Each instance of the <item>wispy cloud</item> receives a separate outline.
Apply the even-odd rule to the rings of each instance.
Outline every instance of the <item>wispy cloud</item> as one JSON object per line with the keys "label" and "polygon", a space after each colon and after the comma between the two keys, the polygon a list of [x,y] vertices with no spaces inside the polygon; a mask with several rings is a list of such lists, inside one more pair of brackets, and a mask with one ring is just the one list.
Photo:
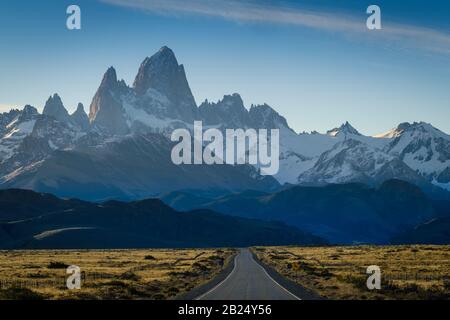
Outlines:
{"label": "wispy cloud", "polygon": [[450,54],[450,33],[420,26],[401,24],[394,24],[383,20],[383,30],[367,31],[364,12],[358,17],[328,12],[305,10],[291,7],[289,8],[264,4],[253,1],[223,0],[99,0],[102,2],[113,5],[137,9],[152,13],[168,15],[179,15],[188,14],[208,16],[243,22],[286,24],[315,29],[330,32],[340,33],[345,35],[370,37],[389,42],[403,48],[413,48],[435,53]]}

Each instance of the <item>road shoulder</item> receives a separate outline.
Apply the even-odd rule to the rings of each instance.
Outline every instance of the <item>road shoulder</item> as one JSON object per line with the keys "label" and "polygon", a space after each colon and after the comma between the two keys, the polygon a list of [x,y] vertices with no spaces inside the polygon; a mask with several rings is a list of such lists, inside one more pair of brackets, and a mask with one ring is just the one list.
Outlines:
{"label": "road shoulder", "polygon": [[230,257],[228,263],[222,271],[209,281],[204,284],[194,288],[190,291],[176,297],[175,300],[194,300],[200,297],[208,292],[219,284],[226,279],[233,270],[235,265],[235,258],[239,253],[238,251]]}
{"label": "road shoulder", "polygon": [[303,300],[326,300],[326,298],[322,297],[317,293],[302,286],[293,281],[286,278],[278,273],[275,269],[259,260],[256,254],[250,248],[250,251],[255,261],[266,271],[268,275],[280,285],[287,290],[299,298]]}

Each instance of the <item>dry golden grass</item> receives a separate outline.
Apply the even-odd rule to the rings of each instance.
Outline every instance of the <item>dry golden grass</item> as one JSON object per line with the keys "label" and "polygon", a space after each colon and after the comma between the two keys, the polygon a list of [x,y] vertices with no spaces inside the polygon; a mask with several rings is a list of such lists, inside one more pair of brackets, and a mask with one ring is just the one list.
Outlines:
{"label": "dry golden grass", "polygon": [[[188,291],[194,287],[210,280],[227,264],[234,251],[229,249],[218,250],[212,249],[197,249],[175,250],[165,249],[163,250],[97,250],[75,251],[66,250],[14,251],[0,251],[0,299],[31,299],[35,298],[54,299],[169,299]],[[67,265],[76,265],[80,267],[82,272],[82,288],[78,290],[68,290],[66,286],[66,269]]]}
{"label": "dry golden grass", "polygon": [[[278,272],[304,286],[317,292],[322,296],[332,299],[450,299],[450,246],[435,246],[423,245],[421,246],[363,246],[341,247],[258,247],[253,250],[262,261],[274,267]],[[381,290],[368,290],[366,284],[368,276],[365,271],[369,265],[378,265],[381,269],[382,277]],[[299,266],[299,270],[294,270],[293,266]]]}

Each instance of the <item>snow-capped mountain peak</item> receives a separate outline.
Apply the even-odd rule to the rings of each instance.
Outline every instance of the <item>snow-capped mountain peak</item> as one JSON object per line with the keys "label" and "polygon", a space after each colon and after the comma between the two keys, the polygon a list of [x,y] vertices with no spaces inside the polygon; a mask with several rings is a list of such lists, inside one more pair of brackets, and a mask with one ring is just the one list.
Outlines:
{"label": "snow-capped mountain peak", "polygon": [[403,124],[403,130],[396,135],[385,148],[386,152],[397,157],[407,164],[411,168],[423,177],[446,189],[450,189],[450,177],[447,173],[450,163],[450,136],[429,124],[424,122],[417,122],[407,125]]}
{"label": "snow-capped mountain peak", "polygon": [[439,137],[446,138],[450,138],[450,136],[436,128],[432,125],[430,123],[422,122],[415,122],[407,126],[405,126],[404,132],[413,132],[420,135],[425,136],[432,136],[437,138]]}
{"label": "snow-capped mountain peak", "polygon": [[[200,174],[191,175],[190,168],[171,167],[169,133],[178,128],[191,128],[193,121],[200,120],[207,126],[213,126],[220,129],[229,128],[280,129],[280,172],[274,177],[280,183],[330,183],[363,182],[375,184],[394,177],[422,185],[431,184],[450,189],[450,137],[427,123],[403,123],[388,133],[375,137],[363,136],[348,122],[325,133],[298,134],[290,128],[286,119],[267,104],[253,106],[248,110],[239,94],[226,95],[216,103],[206,101],[197,107],[189,86],[183,65],[179,64],[171,48],[163,47],[154,55],[143,61],[132,87],[118,79],[116,71],[112,66],[106,71],[91,104],[88,117],[81,103],[70,117],[59,96],[55,94],[48,99],[42,116],[34,107],[26,106],[22,111],[14,110],[0,115],[0,186],[29,188],[33,186],[46,190],[50,186],[59,191],[58,181],[72,181],[74,190],[84,189],[83,183],[91,183],[106,192],[117,188],[126,193],[130,192],[142,195],[159,189],[162,182],[168,190],[175,185],[184,187],[186,181],[182,181],[183,174],[188,173],[190,186],[195,179],[196,186],[206,186],[205,180],[213,181],[217,188],[227,186],[228,180],[238,183],[245,177],[240,174],[230,180],[225,167],[216,176],[216,169],[209,168],[209,177],[204,180],[205,169],[194,167]],[[111,163],[107,168],[101,166],[95,169],[91,175],[85,175],[85,170],[93,170],[97,163]],[[259,180],[253,171],[250,185],[254,188],[253,182]],[[148,175],[136,174],[135,170],[137,166]],[[135,172],[132,183],[127,177],[129,172]],[[130,162],[130,150],[135,155]],[[95,176],[96,171],[101,171],[103,175]],[[52,180],[46,180],[51,172]],[[104,181],[108,181],[109,185],[105,187]],[[158,177],[154,182],[150,177]]]}
{"label": "snow-capped mountain peak", "polygon": [[22,110],[12,110],[8,113],[0,114],[0,164],[4,160],[11,158],[17,151],[20,145],[25,138],[32,133],[34,126],[39,115],[37,109],[27,104]]}
{"label": "snow-capped mountain peak", "polygon": [[385,163],[393,159],[391,156],[387,155],[380,150],[366,143],[353,139],[348,139],[338,143],[329,150],[323,153],[318,159],[313,168],[303,173],[299,177],[299,182],[309,184],[332,183],[359,182],[371,183],[377,171]]}
{"label": "snow-capped mountain peak", "polygon": [[361,135],[347,120],[347,122],[343,124],[339,127],[337,127],[328,131],[327,130],[327,135],[334,137],[341,136],[345,136],[352,135],[361,136]]}
{"label": "snow-capped mountain peak", "polygon": [[399,136],[406,130],[411,127],[411,124],[407,122],[399,124],[396,128],[395,128],[387,132],[380,134],[374,136],[374,138],[395,138]]}
{"label": "snow-capped mountain peak", "polygon": [[441,131],[430,124],[425,122],[415,122],[413,123],[405,122],[400,124],[395,128],[385,133],[373,136],[376,138],[397,138],[401,136],[405,133],[411,133],[409,134],[419,135],[423,136],[430,135],[437,137],[449,138],[449,135]]}

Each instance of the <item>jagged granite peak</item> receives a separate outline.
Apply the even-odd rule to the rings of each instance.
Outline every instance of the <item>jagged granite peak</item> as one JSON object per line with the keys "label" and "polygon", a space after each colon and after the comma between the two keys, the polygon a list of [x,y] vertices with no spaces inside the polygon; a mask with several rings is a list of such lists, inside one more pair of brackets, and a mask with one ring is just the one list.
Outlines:
{"label": "jagged granite peak", "polygon": [[19,114],[17,118],[17,123],[22,123],[35,120],[39,115],[39,114],[38,110],[34,107],[30,105],[26,105],[22,111]]}
{"label": "jagged granite peak", "polygon": [[87,115],[84,109],[84,105],[82,103],[78,103],[76,111],[75,110],[74,114],[79,113],[86,115]]}
{"label": "jagged granite peak", "polygon": [[210,108],[210,107],[222,109],[232,109],[242,111],[242,110],[246,110],[241,96],[237,93],[234,93],[230,95],[224,95],[224,97],[216,103],[210,102],[209,102],[207,98],[199,107],[200,108]]}
{"label": "jagged granite peak", "polygon": [[361,136],[361,134],[347,121],[339,127],[335,128],[331,130],[327,131],[327,135],[335,137],[341,135],[346,135],[344,136],[350,135],[354,135]]}
{"label": "jagged granite peak", "polygon": [[8,112],[0,113],[0,135],[2,136],[4,133],[8,124],[21,114],[21,111],[17,109],[13,109]]}
{"label": "jagged granite peak", "polygon": [[110,66],[107,70],[104,75],[100,85],[99,87],[99,91],[111,91],[117,95],[127,93],[129,90],[129,88],[123,79],[122,80],[118,80],[117,73],[114,67]]}
{"label": "jagged granite peak", "polygon": [[116,71],[113,67],[110,67],[103,76],[103,79],[91,103],[90,108],[89,119],[91,124],[101,131],[110,134],[127,134],[129,130],[125,116],[125,112],[120,98],[127,92],[128,88],[123,80],[118,82]]}
{"label": "jagged granite peak", "polygon": [[[22,142],[33,131],[37,118],[46,116],[39,115],[37,109],[29,105],[27,105],[21,110],[14,109],[6,113],[0,114],[0,170],[6,171],[10,169],[13,171],[17,167],[8,166],[3,160],[7,161],[20,152],[20,146]],[[21,161],[13,161],[14,165],[20,165]],[[23,155],[19,155],[19,157],[23,157]]]}
{"label": "jagged granite peak", "polygon": [[100,87],[114,89],[117,85],[118,80],[117,79],[117,74],[115,68],[111,66],[111,67],[108,68],[103,77]]}
{"label": "jagged granite peak", "polygon": [[38,115],[39,114],[37,109],[34,107],[30,105],[26,105],[22,111],[19,119],[21,121],[25,121],[30,119]]}
{"label": "jagged granite peak", "polygon": [[143,62],[140,67],[133,86],[137,96],[144,96],[141,98],[145,103],[147,97],[150,103],[156,99],[159,103],[163,102],[164,108],[159,107],[160,111],[159,118],[163,117],[187,121],[192,121],[196,118],[197,112],[197,106],[186,77],[184,66],[179,64],[172,50],[167,47],[162,47],[158,52],[151,57],[147,57]]}
{"label": "jagged granite peak", "polygon": [[239,127],[243,128],[251,126],[251,121],[248,110],[245,108],[244,103],[240,95],[236,93],[229,95],[225,95],[222,100],[220,100],[216,103],[211,103],[206,100],[199,107],[199,113],[202,120],[208,125],[222,125],[230,128]]}
{"label": "jagged granite peak", "polygon": [[286,119],[277,112],[267,104],[252,106],[249,111],[249,115],[252,120],[253,124],[256,128],[279,129],[284,128],[290,131],[295,132],[289,126]]}
{"label": "jagged granite peak", "polygon": [[62,101],[58,94],[55,93],[53,96],[50,96],[46,103],[43,111],[43,115],[50,116],[56,119],[56,120],[65,122],[70,121],[70,117],[65,107],[64,106]]}
{"label": "jagged granite peak", "polygon": [[237,106],[241,108],[245,108],[244,105],[244,103],[242,98],[239,93],[234,93],[231,95],[224,95],[222,102],[223,104],[233,106]]}
{"label": "jagged granite peak", "polygon": [[[149,88],[155,88],[159,85],[157,83],[158,78],[163,77],[171,76],[182,71],[184,72],[184,68],[178,64],[178,62],[172,50],[165,46],[164,45],[157,53],[150,57],[146,57],[140,66],[139,70],[133,85],[138,94],[145,94]],[[172,79],[165,79],[166,81]]]}
{"label": "jagged granite peak", "polygon": [[[68,123],[56,120],[66,118],[67,113],[58,95],[52,96],[47,102],[44,115],[39,115],[35,109],[30,107],[0,115],[0,187],[5,179],[12,182],[11,187],[31,187],[33,178],[39,184],[45,181],[59,189],[70,189],[63,180],[65,172],[54,171],[54,180],[46,180],[49,171],[44,171],[39,179],[32,175],[39,166],[49,164],[48,156],[65,151],[95,147],[91,158],[76,176],[87,177],[84,170],[97,161],[97,151],[103,147],[105,160],[118,159],[111,167],[94,169],[89,177],[106,192],[105,177],[109,177],[108,186],[116,187],[126,181],[120,189],[136,191],[136,195],[161,189],[160,181],[163,177],[167,182],[166,187],[186,187],[184,179],[191,185],[194,177],[205,180],[229,180],[229,173],[216,177],[204,177],[204,172],[196,167],[188,168],[198,172],[183,178],[171,167],[161,176],[146,176],[145,180],[152,178],[152,181],[142,181],[142,172],[161,171],[160,162],[169,162],[170,148],[166,145],[167,152],[150,142],[158,137],[165,137],[176,128],[188,128],[196,120],[203,120],[205,124],[221,129],[230,128],[280,129],[280,172],[274,177],[281,183],[303,183],[307,184],[359,182],[380,183],[385,179],[393,177],[428,183],[450,190],[450,137],[427,123],[401,123],[392,136],[383,138],[363,136],[347,122],[325,134],[314,132],[310,134],[298,134],[288,127],[287,120],[266,104],[254,106],[247,110],[239,94],[226,95],[216,103],[206,101],[197,108],[186,78],[184,67],[178,64],[174,52],[165,46],[153,56],[144,60],[132,88],[122,80],[118,80],[116,71],[112,66],[106,71],[90,106],[88,123],[82,105],[70,117]],[[140,139],[136,146],[136,157],[129,163],[130,140],[117,147],[116,143],[128,138],[141,136],[155,133],[150,139]],[[78,168],[79,162],[70,151],[54,163],[55,167],[73,161],[73,166]],[[116,178],[121,174],[135,170],[137,162],[143,168],[132,177]],[[222,187],[228,183],[222,181],[216,185]],[[154,158],[164,154],[164,159]],[[81,124],[88,130],[80,130]],[[180,179],[177,185],[173,179]],[[235,181],[242,180],[240,175]],[[205,185],[202,180],[199,186]]]}
{"label": "jagged granite peak", "polygon": [[79,103],[76,110],[71,116],[72,119],[74,123],[78,125],[81,129],[86,130],[88,130],[90,126],[89,118],[84,109],[84,107],[82,103]]}
{"label": "jagged granite peak", "polygon": [[[2,148],[2,138],[5,134],[10,133],[9,136],[10,138],[14,134],[16,125],[26,121],[31,120],[38,114],[36,109],[32,107],[27,105],[23,110],[16,109],[12,109],[8,112],[0,113],[0,149]],[[0,150],[0,161],[2,157],[3,152]]]}
{"label": "jagged granite peak", "polygon": [[247,110],[244,105],[242,98],[239,94],[235,93],[231,95],[226,95],[216,103],[212,103],[207,100],[199,106],[199,113],[204,122],[209,125],[218,125],[227,126],[231,128],[235,127],[246,128],[269,129],[279,129],[283,128],[295,133],[289,126],[285,118],[278,114],[276,111],[266,104],[256,106],[252,105],[249,111]]}
{"label": "jagged granite peak", "polygon": [[13,118],[20,114],[21,112],[21,110],[17,109],[12,109],[7,112],[0,113],[0,119],[4,119],[9,118],[7,119]]}

